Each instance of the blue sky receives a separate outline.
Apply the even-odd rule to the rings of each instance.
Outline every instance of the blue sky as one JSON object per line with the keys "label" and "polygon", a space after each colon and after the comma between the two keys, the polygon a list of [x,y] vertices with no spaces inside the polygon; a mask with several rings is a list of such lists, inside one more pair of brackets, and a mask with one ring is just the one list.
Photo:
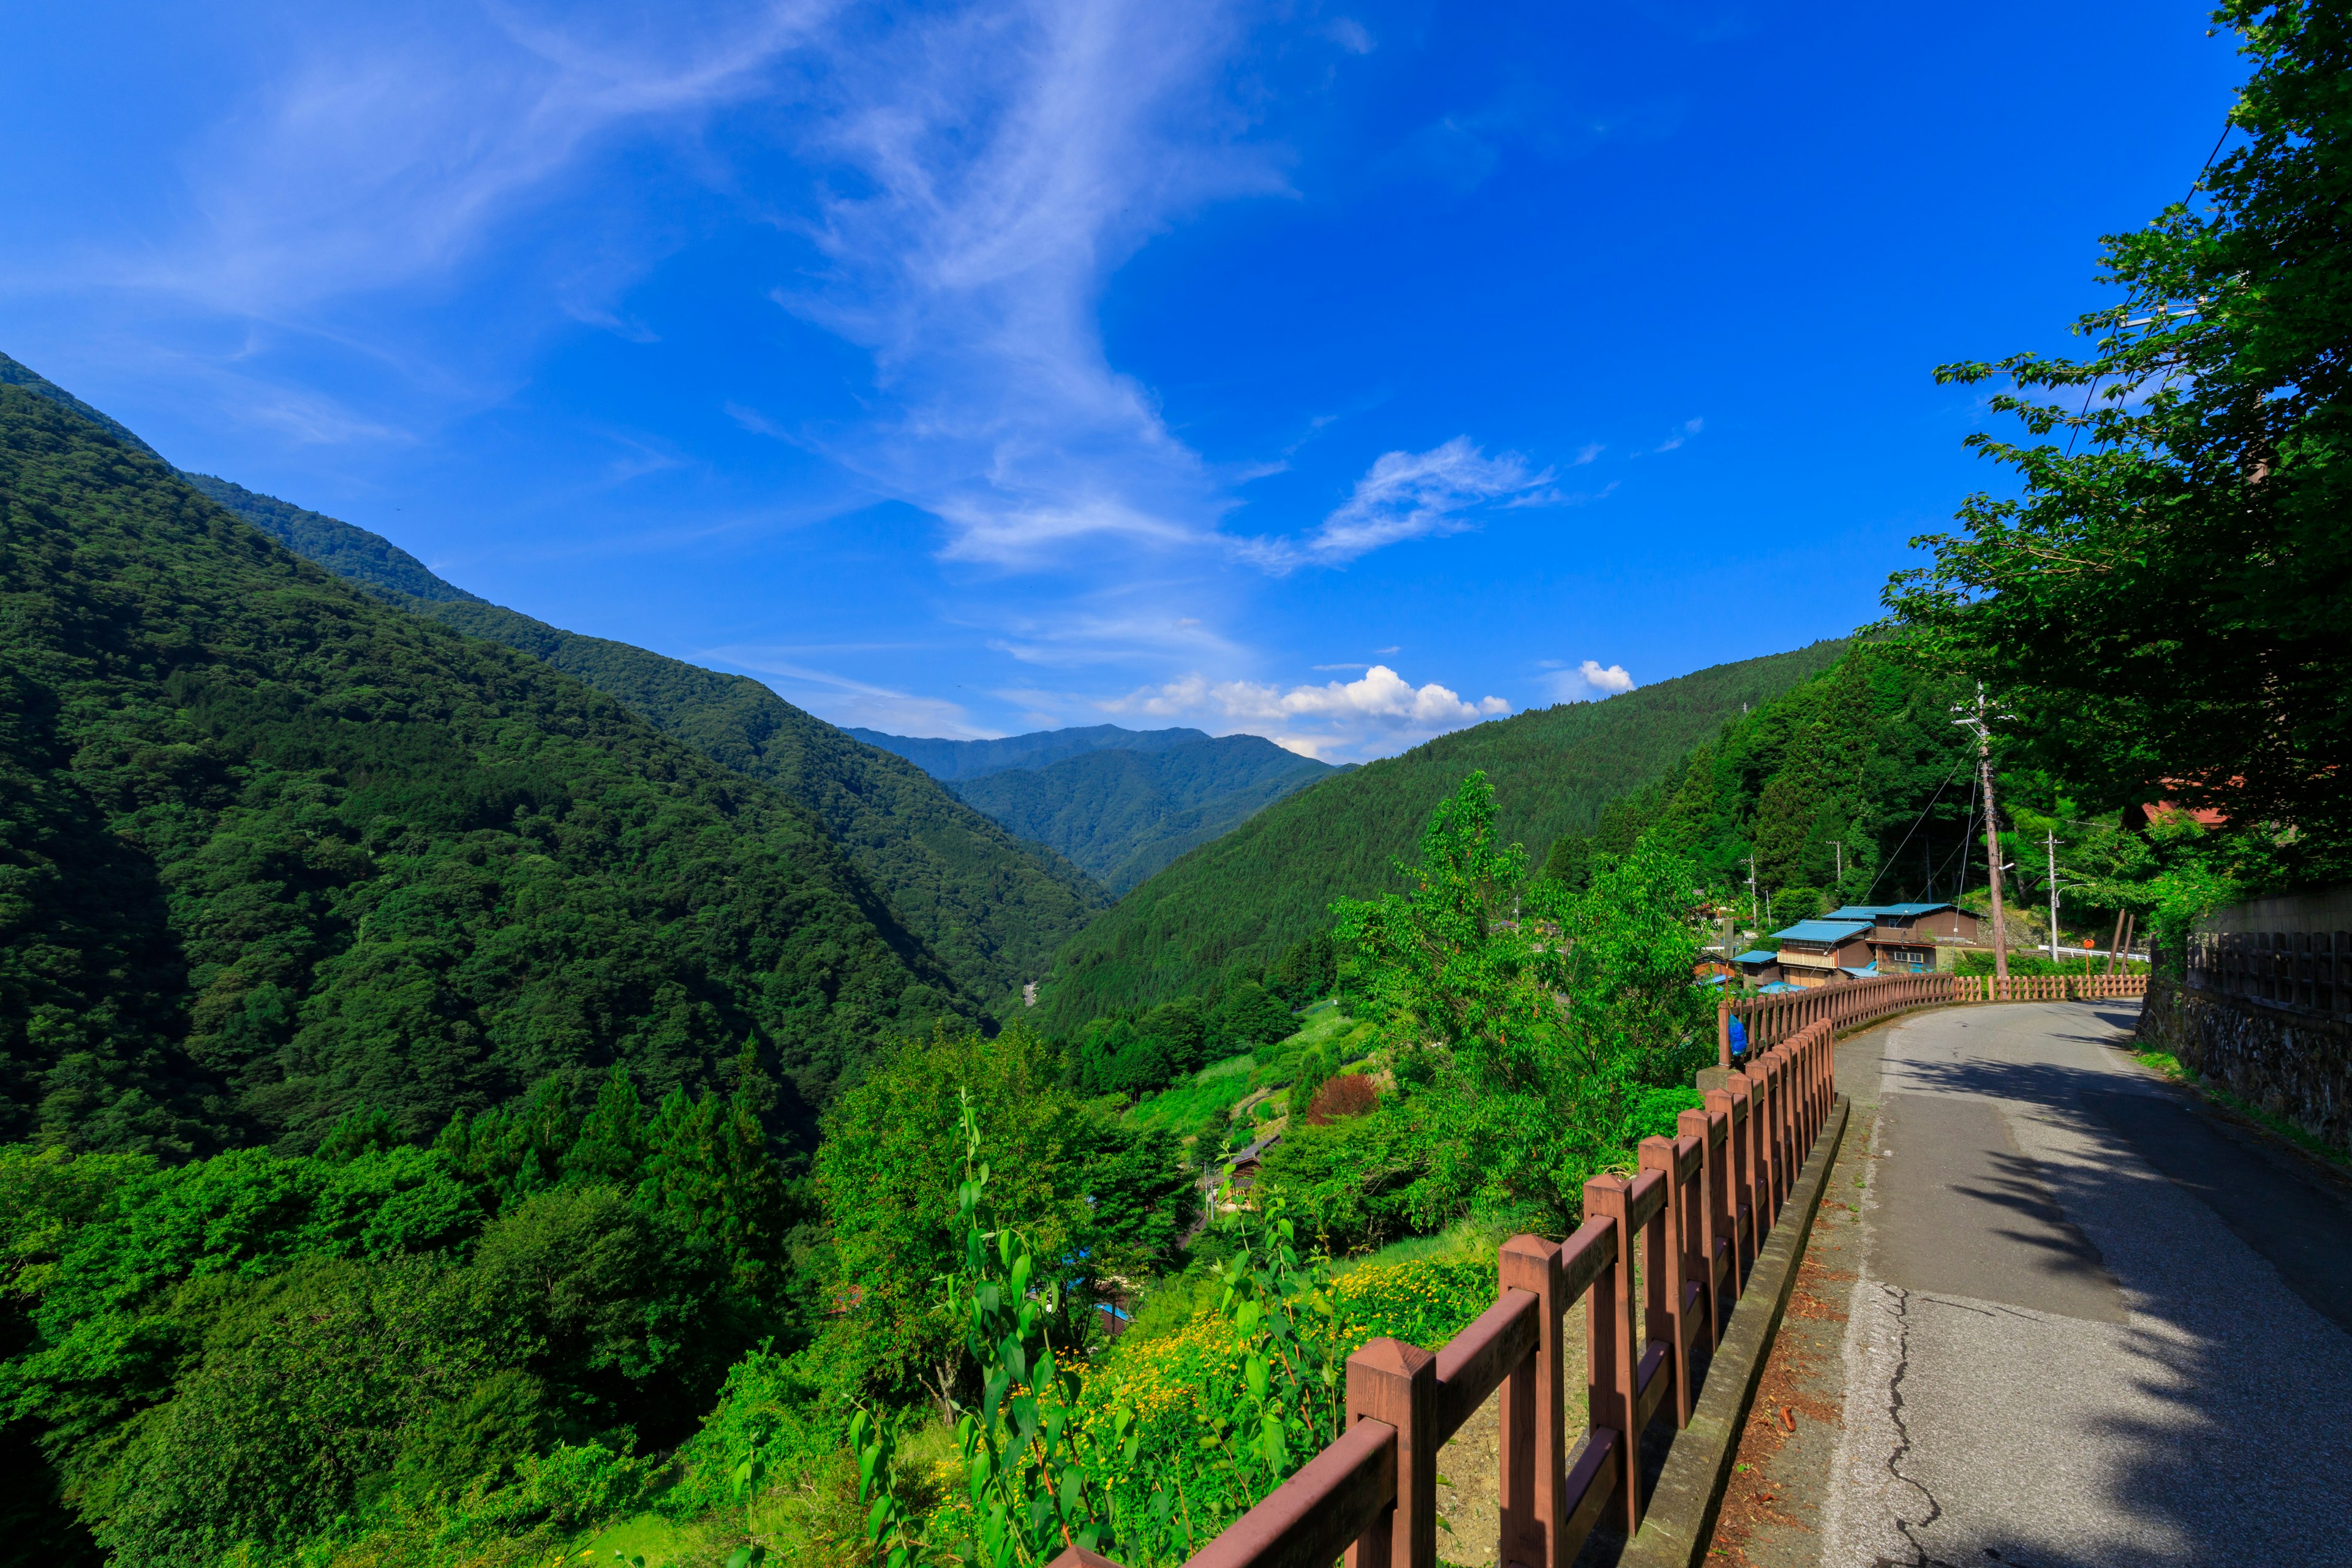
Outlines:
{"label": "blue sky", "polygon": [[1932,384],[1937,362],[2068,345],[2067,322],[2095,304],[2095,240],[2180,198],[2220,131],[2241,66],[2196,4],[1293,5],[672,4],[140,6],[94,1],[0,14],[11,83],[12,155],[0,162],[0,347],[125,420],[173,459],[382,531],[465,587],[554,623],[755,676],[828,720],[916,734],[975,735],[1100,721],[1257,731],[1335,761],[1381,755],[1486,715],[1597,695],[1852,629],[1919,534],[2000,474],[1961,450],[1982,395]]}

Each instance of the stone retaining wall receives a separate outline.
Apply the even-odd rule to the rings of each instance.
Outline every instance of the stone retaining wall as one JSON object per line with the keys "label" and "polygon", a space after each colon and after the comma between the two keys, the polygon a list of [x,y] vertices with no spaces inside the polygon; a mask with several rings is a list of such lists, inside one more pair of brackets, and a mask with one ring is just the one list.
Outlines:
{"label": "stone retaining wall", "polygon": [[2352,1022],[2284,1009],[2249,998],[2188,989],[2168,978],[2152,979],[2137,1032],[2141,1043],[2169,1052],[2193,1072],[2340,1149],[2352,1150]]}

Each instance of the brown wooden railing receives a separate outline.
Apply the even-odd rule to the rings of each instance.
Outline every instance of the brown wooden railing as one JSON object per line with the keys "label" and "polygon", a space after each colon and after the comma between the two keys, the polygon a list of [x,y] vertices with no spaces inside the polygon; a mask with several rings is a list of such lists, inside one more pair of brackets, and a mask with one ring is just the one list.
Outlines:
{"label": "brown wooden railing", "polygon": [[1751,1050],[1765,1049],[1819,1022],[1841,1031],[1915,1007],[1945,1004],[2131,997],[2146,994],[2147,975],[2066,975],[2015,976],[2005,982],[1988,976],[1963,976],[1948,973],[1898,974],[1838,983],[1805,990],[1723,1001],[1718,1009],[1718,1062],[1730,1065],[1728,1019],[1739,1017]]}
{"label": "brown wooden railing", "polygon": [[[1678,1119],[1677,1136],[1643,1139],[1635,1175],[1598,1175],[1584,1187],[1585,1223],[1562,1243],[1522,1234],[1500,1247],[1496,1303],[1435,1353],[1394,1339],[1373,1340],[1348,1358],[1344,1433],[1191,1560],[1190,1568],[1325,1568],[1344,1551],[1349,1568],[1434,1568],[1438,1448],[1500,1388],[1498,1563],[1524,1568],[1565,1568],[1598,1525],[1632,1535],[1646,1508],[1639,1460],[1642,1435],[1657,1419],[1688,1424],[1707,1356],[1720,1341],[1761,1246],[1789,1198],[1799,1169],[1834,1110],[1832,1025],[1822,1019],[1770,1046]],[[1563,1371],[1570,1310],[1581,1296],[1587,1322],[1586,1433],[1570,1445]],[[1107,1562],[1072,1548],[1054,1568]]]}

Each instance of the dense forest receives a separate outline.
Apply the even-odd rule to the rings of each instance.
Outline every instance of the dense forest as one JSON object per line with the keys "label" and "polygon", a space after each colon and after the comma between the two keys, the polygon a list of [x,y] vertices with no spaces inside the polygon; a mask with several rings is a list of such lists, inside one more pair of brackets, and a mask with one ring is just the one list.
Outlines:
{"label": "dense forest", "polygon": [[1064,854],[1115,893],[1124,893],[1187,851],[1223,835],[1273,802],[1334,773],[1332,765],[1291,752],[1257,735],[1234,735],[1157,750],[1100,749],[1036,766],[998,770],[952,784],[959,796],[1021,837],[1045,844]]}
{"label": "dense forest", "polygon": [[979,1006],[924,942],[905,930],[814,818],[767,786],[727,771],[548,665],[390,607],[301,561],[190,488],[167,466],[56,401],[0,386],[0,588],[8,605],[0,714],[7,900],[0,908],[0,1075],[7,1136],[40,1135],[68,1147],[178,1154],[260,1141],[307,1149],[362,1102],[390,1116],[403,1139],[425,1139],[549,1076],[626,1063],[653,1094],[710,1083],[750,1041],[782,1080],[779,1121],[806,1137],[833,1085],[892,1032]]}
{"label": "dense forest", "polygon": [[813,812],[901,922],[924,941],[963,986],[1000,1017],[1017,1006],[1021,987],[1048,973],[1054,952],[1108,903],[1104,891],[1061,856],[1009,832],[899,757],[863,742],[784,701],[759,681],[702,668],[628,645],[563,631],[455,588],[376,534],[210,477],[191,475],[188,481],[294,551],[404,606],[467,633],[520,649],[629,706],[658,728],[739,773],[765,782]]}
{"label": "dense forest", "polygon": [[1135,889],[1065,948],[1040,1006],[1051,1028],[1074,1029],[1091,1017],[1208,990],[1231,972],[1276,965],[1294,945],[1328,931],[1335,899],[1376,895],[1401,885],[1394,864],[1408,855],[1429,812],[1474,768],[1492,780],[1502,832],[1542,858],[1558,837],[1594,830],[1606,803],[1677,769],[1686,752],[1743,710],[1767,702],[1836,661],[1846,645],[1829,641],[1797,651],[1716,667],[1600,702],[1562,705],[1484,723],[1315,784],[1266,808],[1234,832],[1188,854]]}

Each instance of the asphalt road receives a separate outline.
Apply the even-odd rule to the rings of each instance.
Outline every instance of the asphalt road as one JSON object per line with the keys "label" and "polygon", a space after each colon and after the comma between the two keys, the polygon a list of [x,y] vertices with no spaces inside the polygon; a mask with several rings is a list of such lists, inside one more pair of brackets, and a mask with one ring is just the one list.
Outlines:
{"label": "asphalt road", "polygon": [[1880,1033],[1879,1114],[1862,1212],[1861,1263],[1844,1332],[1845,1405],[1821,1518],[1821,1562],[1834,1568],[1918,1563],[2020,1568],[2129,1568],[2138,1565],[2352,1563],[2352,1205],[2342,1184],[2188,1100],[2117,1048],[2135,1021],[2135,1002],[1964,1006],[1921,1015]]}

